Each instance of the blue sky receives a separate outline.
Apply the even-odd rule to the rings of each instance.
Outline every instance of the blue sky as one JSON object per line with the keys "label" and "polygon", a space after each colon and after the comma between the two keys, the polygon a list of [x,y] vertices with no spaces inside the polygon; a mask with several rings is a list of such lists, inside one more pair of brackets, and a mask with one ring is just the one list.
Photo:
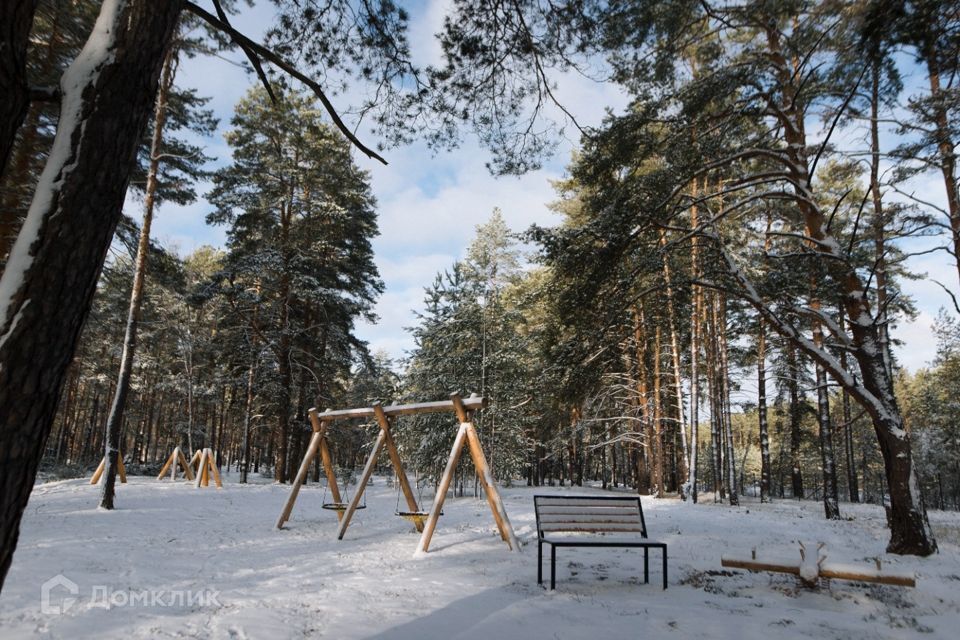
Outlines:
{"label": "blue sky", "polygon": [[[492,178],[484,165],[490,156],[471,139],[455,151],[435,155],[421,143],[385,152],[388,167],[355,153],[356,162],[370,173],[373,191],[378,199],[381,235],[374,242],[376,260],[387,289],[376,307],[380,320],[376,325],[360,324],[357,335],[369,342],[373,350],[383,349],[396,359],[414,344],[404,328],[415,324],[414,310],[422,308],[423,288],[432,282],[436,274],[463,256],[477,225],[487,220],[495,207],[500,207],[509,226],[519,231],[534,223],[553,224],[558,218],[545,206],[556,197],[549,181],[560,178],[577,141],[563,140],[557,154],[540,170],[521,177]],[[182,61],[176,82],[211,98],[210,106],[222,121],[217,135],[204,141],[207,155],[217,158],[216,166],[229,162],[229,148],[223,140],[234,106],[253,82],[237,64],[243,55],[231,50],[221,56]],[[897,327],[894,336],[906,342],[897,352],[902,364],[913,370],[925,365],[935,354],[935,341],[929,328],[939,308],[950,303],[938,285],[927,279],[906,283],[905,290],[916,299],[920,314],[916,320]],[[154,226],[154,238],[186,254],[204,244],[222,246],[225,236],[224,227],[208,227],[203,220],[211,208],[203,199],[188,207],[166,204],[158,213]],[[598,125],[608,107],[620,111],[628,100],[615,86],[597,84],[579,77],[560,78],[558,97],[583,125]],[[431,35],[440,28],[445,0],[405,3],[411,14],[411,45],[418,62],[436,61],[440,53]],[[913,259],[910,266],[956,289],[957,275],[944,252]],[[234,26],[256,40],[272,20],[272,4],[263,2],[232,19]],[[912,186],[934,202],[944,203],[942,179],[930,174],[916,180]],[[377,140],[362,136],[367,145],[375,146]],[[137,216],[134,204],[128,210]]]}

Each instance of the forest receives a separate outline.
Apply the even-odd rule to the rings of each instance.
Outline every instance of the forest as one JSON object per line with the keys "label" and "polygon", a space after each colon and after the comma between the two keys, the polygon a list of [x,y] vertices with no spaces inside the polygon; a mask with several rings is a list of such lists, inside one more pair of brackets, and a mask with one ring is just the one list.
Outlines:
{"label": "forest", "polygon": [[[591,487],[710,508],[815,503],[819,522],[857,519],[867,504],[882,509],[886,553],[925,557],[945,548],[927,512],[960,510],[960,197],[956,156],[960,130],[960,3],[928,0],[536,1],[453,0],[436,36],[441,57],[427,66],[414,61],[407,29],[420,10],[387,0],[273,1],[276,18],[261,40],[231,25],[252,3],[233,1],[155,3],[148,0],[30,0],[2,3],[0,152],[0,584],[11,568],[24,511],[35,483],[88,478],[104,460],[104,482],[85,498],[88,509],[124,510],[127,489],[118,479],[119,460],[131,476],[155,477],[176,446],[189,453],[210,448],[222,475],[239,485],[291,485],[311,442],[309,411],[445,400],[453,391],[488,399],[474,421],[493,474],[504,488]],[[516,203],[501,202],[422,292],[423,303],[408,331],[413,347],[401,354],[374,348],[358,335],[358,325],[378,323],[377,305],[387,289],[374,247],[380,231],[371,167],[402,145],[424,141],[440,158],[472,140],[486,149],[489,171],[499,176],[536,172],[569,137],[575,140],[547,206],[556,224],[516,225]],[[393,434],[418,493],[434,493],[456,436],[447,414],[397,418]],[[177,73],[198,59],[231,55],[247,70],[247,86],[230,114],[217,113],[206,90],[180,84]],[[581,125],[556,88],[571,73],[620,88],[629,104],[593,126]],[[183,252],[150,234],[155,215],[190,204],[227,240]],[[352,489],[381,427],[373,419],[328,434],[335,476]],[[937,356],[921,369],[902,367],[896,350],[912,348],[899,329],[918,316],[918,303],[941,308],[933,327]],[[928,276],[914,266],[930,255],[955,271],[936,301],[913,299],[903,288]],[[483,479],[466,455],[457,469],[453,497],[480,497]],[[316,457],[304,490],[328,482]],[[389,477],[390,460],[382,456],[376,471]],[[410,210],[409,225],[431,225]]]}

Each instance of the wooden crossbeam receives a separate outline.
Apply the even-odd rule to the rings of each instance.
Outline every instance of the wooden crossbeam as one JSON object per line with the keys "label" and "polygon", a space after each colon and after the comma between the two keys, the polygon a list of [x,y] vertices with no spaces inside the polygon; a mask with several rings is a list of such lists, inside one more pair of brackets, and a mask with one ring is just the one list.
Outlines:
{"label": "wooden crossbeam", "polygon": [[[418,414],[444,412],[452,412],[456,410],[452,400],[400,405],[391,405],[382,407],[383,413],[389,417]],[[318,414],[319,419],[333,421],[356,418],[363,418],[372,419],[376,417],[376,411],[374,407],[367,408],[357,408],[332,411],[328,410]],[[478,410],[486,407],[488,403],[487,398],[472,396],[461,400],[466,410],[473,411]]]}

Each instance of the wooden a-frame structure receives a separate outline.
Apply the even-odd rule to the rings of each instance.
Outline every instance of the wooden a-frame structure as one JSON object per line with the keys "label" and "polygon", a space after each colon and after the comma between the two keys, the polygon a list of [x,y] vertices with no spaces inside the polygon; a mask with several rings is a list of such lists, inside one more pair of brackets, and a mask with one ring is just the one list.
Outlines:
{"label": "wooden a-frame structure", "polygon": [[449,400],[416,404],[385,406],[376,404],[372,407],[350,409],[317,413],[316,408],[309,411],[313,434],[288,499],[277,523],[277,528],[281,528],[288,521],[302,484],[316,455],[320,453],[330,491],[338,504],[341,500],[326,439],[327,428],[335,421],[353,418],[375,418],[380,426],[378,437],[366,463],[356,491],[345,511],[338,513],[339,522],[338,539],[343,539],[354,513],[358,508],[365,488],[372,474],[381,450],[386,447],[410,512],[415,513],[419,509],[405,472],[391,432],[391,418],[403,415],[443,412],[454,412],[461,424],[429,514],[424,521],[416,516],[413,521],[421,536],[417,549],[418,553],[427,551],[441,513],[444,501],[464,446],[468,447],[501,537],[512,550],[518,550],[519,546],[488,465],[475,428],[470,417],[472,412],[486,406],[486,399],[473,396],[464,400],[455,392]]}
{"label": "wooden a-frame structure", "polygon": [[[106,462],[106,456],[104,456],[95,471],[90,481],[90,485],[94,485],[98,484],[105,470]],[[118,460],[118,467],[117,471],[122,484],[127,482],[125,467],[122,452],[118,451],[117,462]]]}
{"label": "wooden a-frame structure", "polygon": [[192,466],[186,459],[178,445],[169,456],[158,475],[157,480],[163,480],[166,475],[168,470],[170,471],[170,479],[176,481],[178,465],[183,471],[184,476],[190,481],[194,481],[194,476]]}

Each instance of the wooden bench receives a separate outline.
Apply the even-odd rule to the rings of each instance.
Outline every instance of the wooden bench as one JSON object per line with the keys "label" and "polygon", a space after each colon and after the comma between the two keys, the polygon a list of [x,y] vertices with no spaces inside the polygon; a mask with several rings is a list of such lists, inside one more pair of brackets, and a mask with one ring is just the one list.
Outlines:
{"label": "wooden bench", "polygon": [[570,496],[534,495],[538,539],[538,584],[542,584],[543,544],[551,546],[551,566],[550,589],[555,589],[556,559],[556,547],[635,547],[644,549],[644,582],[649,584],[649,552],[651,548],[660,549],[662,558],[662,588],[667,589],[667,544],[647,540],[647,532],[639,496]]}

